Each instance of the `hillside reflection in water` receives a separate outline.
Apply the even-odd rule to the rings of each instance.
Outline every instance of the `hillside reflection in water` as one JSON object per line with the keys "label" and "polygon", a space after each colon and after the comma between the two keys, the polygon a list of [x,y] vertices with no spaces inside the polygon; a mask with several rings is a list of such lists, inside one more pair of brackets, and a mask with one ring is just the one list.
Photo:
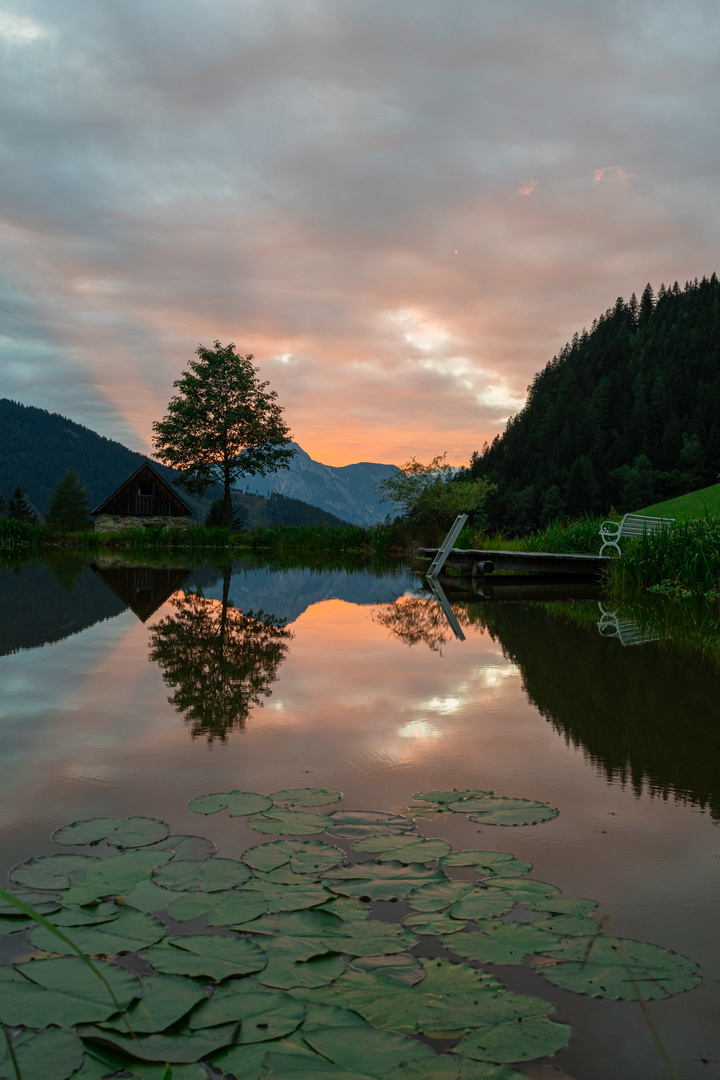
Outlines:
{"label": "hillside reflection in water", "polygon": [[[343,790],[347,807],[393,810],[427,788],[469,787],[546,801],[561,810],[556,820],[536,828],[495,829],[444,818],[419,825],[426,835],[447,836],[455,846],[506,849],[535,863],[535,874],[571,895],[598,899],[617,933],[651,940],[702,960],[711,974],[720,970],[720,945],[715,930],[720,865],[714,821],[720,810],[720,713],[717,672],[710,664],[680,656],[657,642],[628,648],[597,633],[597,602],[551,605],[472,600],[452,605],[467,640],[460,642],[414,576],[403,570],[376,574],[235,565],[232,569],[176,567],[153,580],[151,567],[111,575],[101,566],[61,578],[48,566],[0,572],[4,604],[0,627],[0,803],[3,809],[0,848],[4,865],[54,849],[47,838],[55,826],[79,818],[147,813],[168,820],[179,833],[211,828],[186,810],[187,800],[204,792],[240,789],[266,792],[308,784]],[[648,1080],[660,1075],[647,1032],[633,1010],[587,1001],[570,1003],[559,993],[557,1001],[579,1032],[557,1061],[579,1080],[621,1075]],[[698,991],[661,1003],[663,1037],[685,1078],[706,1077],[697,1055],[720,1058],[717,1025],[720,985],[709,978]],[[212,820],[212,836],[229,855],[259,840],[244,821],[218,818]]]}

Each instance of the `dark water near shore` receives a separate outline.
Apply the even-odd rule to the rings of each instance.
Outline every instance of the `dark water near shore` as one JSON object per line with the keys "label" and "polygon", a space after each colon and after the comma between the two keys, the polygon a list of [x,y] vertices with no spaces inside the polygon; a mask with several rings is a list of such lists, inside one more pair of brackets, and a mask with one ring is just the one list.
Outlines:
{"label": "dark water near shore", "polygon": [[[534,863],[536,878],[556,884],[565,895],[596,898],[615,933],[671,948],[700,962],[704,980],[698,989],[650,1005],[651,1015],[682,1080],[720,1078],[720,694],[720,676],[713,665],[619,624],[609,635],[596,599],[543,602],[495,587],[488,596],[449,594],[465,640],[457,639],[441,607],[410,571],[284,570],[237,563],[229,573],[208,566],[156,569],[108,564],[53,571],[45,565],[0,572],[0,857],[4,871],[20,860],[55,850],[48,837],[56,826],[79,818],[144,814],[166,819],[175,832],[197,832],[200,824],[185,806],[196,795],[235,788],[263,792],[308,785],[342,790],[347,808],[393,810],[428,788],[479,788],[550,803],[561,811],[557,819],[538,826],[481,828],[459,815],[418,823],[424,835],[445,837],[456,847],[482,847],[511,852]],[[576,1080],[654,1080],[666,1073],[637,1003],[599,1001],[554,989],[528,967],[496,971],[510,986],[556,1002],[559,1018],[573,1025],[573,1040],[552,1062]],[[259,839],[241,820],[201,820],[223,854],[234,855]]]}

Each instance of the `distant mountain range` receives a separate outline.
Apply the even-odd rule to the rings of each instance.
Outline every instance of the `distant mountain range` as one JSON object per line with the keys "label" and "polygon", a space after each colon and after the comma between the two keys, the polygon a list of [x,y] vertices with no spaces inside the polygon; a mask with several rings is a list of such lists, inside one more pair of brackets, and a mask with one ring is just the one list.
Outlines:
{"label": "distant mountain range", "polygon": [[397,472],[397,466],[377,463],[362,462],[341,467],[328,466],[315,461],[297,444],[293,442],[296,452],[287,470],[281,470],[265,478],[247,476],[242,483],[242,490],[268,495],[275,492],[312,504],[355,524],[374,524],[397,512],[392,504],[381,501],[375,485]]}
{"label": "distant mountain range", "polygon": [[[120,485],[148,457],[59,414],[0,398],[0,491],[8,499],[16,485],[20,485],[37,511],[44,514],[50,494],[66,469],[72,466],[88,490],[92,506],[97,505]],[[290,468],[264,478],[247,477],[238,492],[238,504],[248,525],[309,524],[372,524],[383,519],[393,506],[380,503],[374,484],[395,472],[393,465],[363,463],[335,468],[314,461],[298,446]],[[203,521],[212,502],[222,492],[219,486],[202,497],[183,495],[195,511],[197,521]],[[267,497],[277,492],[263,509],[243,495],[248,491]],[[160,473],[172,483],[177,472],[153,461]]]}

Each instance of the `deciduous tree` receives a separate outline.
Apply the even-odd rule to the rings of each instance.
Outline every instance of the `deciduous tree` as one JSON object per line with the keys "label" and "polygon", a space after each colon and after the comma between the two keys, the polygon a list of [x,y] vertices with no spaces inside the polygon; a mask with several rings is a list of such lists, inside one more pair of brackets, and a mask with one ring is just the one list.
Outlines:
{"label": "deciduous tree", "polygon": [[200,345],[196,352],[198,359],[190,361],[190,367],[174,385],[179,392],[171,399],[165,419],[153,424],[153,444],[160,461],[181,471],[178,481],[188,492],[203,494],[211,484],[221,481],[224,488],[224,521],[232,529],[233,517],[231,490],[243,475],[264,475],[286,467],[295,450],[289,445],[291,437],[275,392],[267,389],[269,384],[260,380],[251,354],[240,356],[232,343],[224,347],[216,340],[212,349]]}

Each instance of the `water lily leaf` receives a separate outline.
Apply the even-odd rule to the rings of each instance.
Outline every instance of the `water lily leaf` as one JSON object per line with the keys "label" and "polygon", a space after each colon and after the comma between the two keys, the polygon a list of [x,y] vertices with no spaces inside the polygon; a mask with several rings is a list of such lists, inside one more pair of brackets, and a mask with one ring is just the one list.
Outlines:
{"label": "water lily leaf", "polygon": [[513,826],[535,824],[549,820],[557,816],[558,810],[540,802],[533,800],[508,798],[488,795],[483,798],[464,799],[447,805],[451,811],[470,814],[469,820],[483,824]]}
{"label": "water lily leaf", "polygon": [[83,1022],[104,1020],[117,1011],[118,1004],[124,1010],[141,992],[141,985],[136,975],[103,960],[93,960],[93,967],[97,969],[112,989],[116,1002],[112,997],[105,984],[79,957],[59,957],[31,961],[12,968],[0,968],[0,1015],[5,1023],[13,1026],[44,1027],[51,1025],[71,1026]]}
{"label": "water lily leaf", "polygon": [[[208,1001],[204,990],[197,982],[184,976],[163,974],[148,976],[141,976],[142,996],[126,1013],[125,1017],[131,1028],[137,1034],[149,1034],[162,1032],[182,1019],[199,1001]],[[123,1017],[119,1015],[104,1022],[100,1026],[125,1033],[128,1033]]]}
{"label": "water lily leaf", "polygon": [[528,924],[487,920],[482,920],[477,923],[478,933],[468,933],[454,939],[449,945],[452,951],[463,957],[483,963],[506,964],[519,964],[528,953],[541,953],[556,943],[553,936],[536,924]]}
{"label": "water lily leaf", "polygon": [[188,899],[197,894],[190,894],[168,890],[157,885],[148,878],[146,878],[133,887],[128,893],[121,898],[124,905],[143,911],[154,913],[166,911],[175,898]]}
{"label": "water lily leaf", "polygon": [[437,1071],[438,1055],[426,1045],[390,1031],[367,1029],[360,1036],[356,1026],[347,1028],[333,1027],[323,1030],[314,1030],[303,1033],[304,1040],[316,1051],[328,1060],[355,1074],[388,1079],[403,1076],[417,1080],[434,1080],[439,1075]]}
{"label": "water lily leaf", "polygon": [[418,958],[408,954],[403,953],[392,955],[378,955],[357,957],[350,963],[350,969],[366,973],[377,979],[386,979],[392,982],[400,983],[410,986],[416,985],[426,977],[426,971]]}
{"label": "water lily leaf", "polygon": [[209,815],[227,809],[230,816],[244,816],[258,813],[270,808],[273,804],[272,799],[258,793],[246,792],[234,790],[226,793],[216,793],[198,797],[191,800],[188,804],[188,809],[198,814]]}
{"label": "water lily leaf", "polygon": [[452,852],[440,859],[440,865],[444,867],[474,866],[481,875],[486,876],[490,875],[519,876],[530,872],[533,867],[532,863],[519,860],[513,855],[509,853],[483,850],[469,850],[465,851]]}
{"label": "water lily leaf", "polygon": [[142,956],[160,973],[188,975],[192,977],[207,976],[219,981],[231,975],[245,974],[258,971],[265,967],[267,960],[265,953],[258,943],[252,939],[220,935],[189,935],[177,937],[170,937],[147,950]]}
{"label": "water lily leaf", "polygon": [[152,873],[152,881],[161,887],[176,891],[203,892],[215,892],[230,889],[247,881],[250,877],[250,871],[242,862],[232,859],[214,857],[202,862],[193,862],[189,860],[173,861],[158,868]]}
{"label": "water lily leaf", "polygon": [[267,966],[258,976],[258,981],[267,986],[286,990],[298,987],[312,987],[323,986],[342,975],[345,969],[345,962],[339,955],[328,953],[303,959],[295,959],[290,951],[284,954],[273,946]]}
{"label": "water lily leaf", "polygon": [[292,911],[315,907],[325,902],[332,896],[331,892],[319,883],[309,882],[299,886],[290,886],[278,884],[272,882],[253,879],[247,886],[247,892],[255,892],[263,898],[269,912]]}
{"label": "water lily leaf", "polygon": [[[73,1075],[82,1063],[84,1055],[83,1044],[74,1032],[61,1030],[56,1027],[49,1027],[40,1033],[25,1032],[13,1041],[13,1048],[17,1061],[19,1073],[23,1080],[64,1080]],[[0,1077],[14,1079],[17,1075],[4,1040],[3,1049],[7,1052],[0,1062]]]}
{"label": "water lily leaf", "polygon": [[367,896],[373,900],[405,899],[412,890],[423,884],[446,879],[442,871],[429,869],[421,864],[404,865],[396,860],[382,864],[374,863],[359,863],[338,869],[332,873],[333,880],[340,880],[341,884],[331,885],[332,891],[349,896]]}
{"label": "water lily leaf", "polygon": [[87,926],[110,922],[118,918],[121,908],[111,900],[91,907],[81,907],[77,905],[69,905],[56,912],[48,919],[53,925],[64,928],[68,927]]}
{"label": "water lily leaf", "polygon": [[467,924],[465,920],[452,918],[449,913],[420,911],[409,914],[403,920],[403,925],[422,935],[450,935],[455,934],[464,929]]}
{"label": "water lily leaf", "polygon": [[331,823],[331,818],[325,815],[311,814],[280,807],[275,807],[262,813],[253,815],[248,822],[249,826],[256,831],[273,834],[296,835],[304,835],[321,832]]}
{"label": "water lily leaf", "polygon": [[514,900],[505,889],[489,887],[485,888],[476,888],[451,906],[450,913],[455,919],[470,919],[491,918],[505,913],[513,906]]}
{"label": "water lily leaf", "polygon": [[345,933],[324,935],[323,940],[328,947],[350,956],[390,954],[397,953],[413,947],[417,943],[417,939],[411,931],[393,923],[381,922],[376,919],[365,922],[346,923]]}
{"label": "water lily leaf", "polygon": [[380,861],[396,860],[408,864],[412,862],[420,863],[441,858],[451,850],[451,846],[448,842],[441,839],[427,839],[411,835],[402,835],[397,837],[387,836],[375,836],[361,838],[353,843],[353,849],[368,852],[381,852]]}
{"label": "water lily leaf", "polygon": [[456,1037],[477,1026],[483,1020],[485,1009],[508,1015],[529,1015],[551,1011],[553,1007],[534,998],[513,994],[505,990],[493,976],[465,965],[442,960],[420,958],[426,974],[425,979],[416,985],[410,986],[349,968],[331,987],[322,987],[315,990],[293,990],[293,996],[310,1001],[341,1005],[358,1013],[371,1024],[398,1032],[410,1034],[432,1034],[436,1037]]}
{"label": "water lily leaf", "polygon": [[591,899],[581,898],[568,898],[558,895],[533,900],[532,906],[534,911],[543,912],[549,912],[553,914],[588,916],[598,907],[598,902]]}
{"label": "water lily leaf", "polygon": [[22,915],[18,911],[18,917],[4,917],[0,916],[0,936],[4,936],[24,930],[36,925],[35,921],[28,917]]}
{"label": "water lily leaf", "polygon": [[295,874],[318,874],[343,862],[344,852],[338,848],[320,841],[279,840],[253,847],[243,853],[242,861],[255,869],[262,871],[272,871],[288,865]]}
{"label": "water lily leaf", "polygon": [[188,1063],[197,1062],[234,1041],[235,1024],[228,1024],[197,1032],[192,1031],[173,1034],[156,1034],[136,1037],[92,1026],[83,1026],[79,1028],[79,1033],[83,1039],[95,1041],[123,1051],[131,1056],[142,1060],[166,1063]]}
{"label": "water lily leaf", "polygon": [[501,888],[512,897],[516,903],[534,903],[558,892],[557,888],[547,883],[525,878],[511,877],[505,878],[497,876],[493,878],[490,883],[492,887]]}
{"label": "water lily leaf", "polygon": [[461,790],[453,789],[449,791],[438,790],[422,792],[414,794],[413,798],[422,802],[437,803],[445,805],[464,799],[480,798],[493,795],[492,791],[484,790]]}
{"label": "water lily leaf", "polygon": [[338,810],[331,815],[332,823],[325,829],[329,835],[347,838],[359,838],[373,835],[410,832],[414,830],[414,823],[398,815],[376,811],[352,811]]}
{"label": "water lily leaf", "polygon": [[[119,1073],[135,1080],[167,1080],[166,1064],[142,1063],[128,1059],[127,1055],[95,1042],[88,1042],[85,1046],[85,1059],[82,1067],[78,1073],[74,1075],[73,1080],[104,1080]],[[172,1069],[172,1080],[207,1080],[207,1072],[202,1064],[173,1064]]]}
{"label": "water lily leaf", "polygon": [[12,882],[30,889],[49,890],[65,889],[73,882],[83,878],[87,872],[98,860],[92,856],[77,854],[59,854],[34,858],[12,868],[9,873],[9,877]]}
{"label": "water lily leaf", "polygon": [[240,1021],[240,1029],[236,1040],[244,1045],[277,1039],[295,1030],[304,1019],[305,1011],[303,1003],[280,991],[269,991],[254,979],[244,979],[219,986],[214,992],[212,998],[196,1007],[189,1020],[189,1027],[194,1030],[209,1028],[232,1021]]}
{"label": "water lily leaf", "polygon": [[291,805],[308,806],[326,805],[342,800],[342,793],[319,788],[308,787],[301,788],[286,789],[273,793],[271,797],[275,803],[287,802]]}
{"label": "water lily leaf", "polygon": [[585,915],[559,914],[553,915],[532,924],[555,935],[573,937],[594,937],[601,929],[597,922]]}
{"label": "water lily leaf", "polygon": [[505,1062],[527,1061],[554,1053],[567,1044],[572,1031],[569,1025],[559,1023],[542,1016],[520,1017],[479,1028],[466,1036],[453,1048],[453,1053],[482,1061]]}
{"label": "water lily leaf", "polygon": [[325,1029],[329,1027],[348,1027],[352,1026],[364,1029],[368,1027],[367,1022],[354,1012],[336,1005],[305,1002],[304,1006],[305,1016],[300,1029],[300,1033],[316,1029]]}
{"label": "water lily leaf", "polygon": [[432,806],[433,807],[404,806],[395,808],[395,812],[402,817],[414,820],[434,820],[436,817],[444,815],[446,811],[442,805]]}
{"label": "water lily leaf", "polygon": [[144,847],[164,840],[170,835],[170,826],[158,819],[138,816],[120,820],[105,818],[98,818],[79,821],[59,828],[52,834],[52,838],[56,843],[67,846],[79,846],[95,844],[103,840],[118,848],[133,848]]}
{"label": "water lily leaf", "polygon": [[[22,889],[8,889],[3,890],[21,902],[34,908],[38,913],[47,915],[59,909],[61,905],[60,901],[46,892]],[[11,918],[27,918],[26,913],[4,897],[0,897],[0,916],[5,916]]]}
{"label": "water lily leaf", "polygon": [[213,856],[217,850],[216,844],[212,841],[203,837],[190,834],[169,835],[163,842],[154,846],[164,850],[173,851],[173,862],[188,860],[195,862],[201,862]]}
{"label": "water lily leaf", "polygon": [[231,926],[253,920],[268,911],[267,902],[262,894],[243,890],[228,890],[223,892],[213,893],[190,893],[173,900],[167,909],[170,916],[179,921],[186,921],[207,914],[209,926]]}
{"label": "water lily leaf", "polygon": [[559,963],[541,969],[540,973],[553,984],[579,993],[613,999],[632,999],[653,1000],[667,997],[691,989],[700,982],[697,965],[686,957],[658,946],[629,939],[611,939],[602,935],[591,938],[577,938],[561,941],[545,952]]}
{"label": "water lily leaf", "polygon": [[416,911],[430,912],[438,911],[458,901],[476,889],[473,884],[461,881],[452,881],[446,880],[426,884],[412,891],[407,898],[409,904]]}
{"label": "water lily leaf", "polygon": [[[130,908],[122,908],[116,919],[93,926],[77,926],[73,929],[72,942],[88,956],[108,956],[126,952],[132,952],[153,944],[165,936],[165,925],[153,915]],[[37,948],[56,953],[71,953],[75,951],[68,945],[43,926],[38,926],[28,934],[31,943]]]}
{"label": "water lily leaf", "polygon": [[82,878],[63,892],[63,901],[67,904],[85,905],[108,896],[128,893],[142,880],[149,879],[154,868],[169,860],[170,853],[155,849],[130,851],[106,858],[92,860],[92,864]]}
{"label": "water lily leaf", "polygon": [[307,937],[319,939],[328,934],[343,933],[345,928],[343,920],[336,915],[326,911],[308,910],[299,910],[266,915],[242,926],[243,931],[263,935],[281,936],[291,938]]}

